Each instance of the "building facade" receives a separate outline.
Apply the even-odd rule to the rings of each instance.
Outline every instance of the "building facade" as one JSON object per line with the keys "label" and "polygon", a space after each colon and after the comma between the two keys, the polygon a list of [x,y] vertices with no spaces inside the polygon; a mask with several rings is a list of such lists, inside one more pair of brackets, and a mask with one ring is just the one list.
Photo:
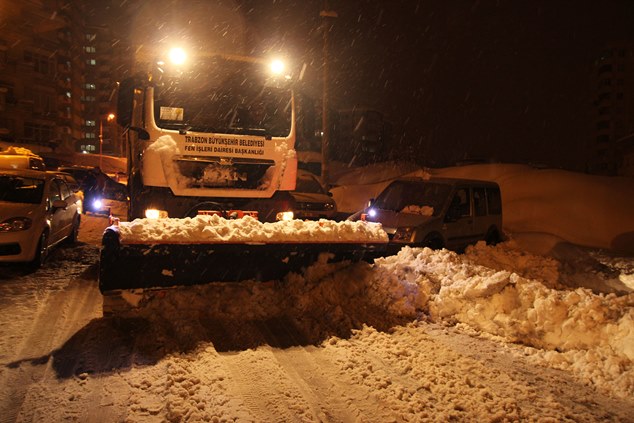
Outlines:
{"label": "building facade", "polygon": [[625,44],[614,44],[605,49],[602,55],[595,63],[597,86],[597,96],[594,103],[596,119],[596,130],[594,142],[592,146],[592,158],[588,164],[588,171],[592,173],[610,175],[634,175],[634,164],[631,138],[634,137],[634,46]]}
{"label": "building facade", "polygon": [[0,141],[25,146],[40,152],[80,152],[122,155],[120,131],[114,119],[116,100],[116,69],[121,68],[119,62],[124,60],[115,40],[107,27],[90,25],[86,17],[85,2],[77,0],[21,0],[23,1],[0,1]]}

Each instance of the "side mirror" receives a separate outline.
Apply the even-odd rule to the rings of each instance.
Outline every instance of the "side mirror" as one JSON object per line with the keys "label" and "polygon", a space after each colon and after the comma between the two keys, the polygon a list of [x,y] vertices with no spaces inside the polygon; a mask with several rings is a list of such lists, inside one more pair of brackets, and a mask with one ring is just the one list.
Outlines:
{"label": "side mirror", "polygon": [[116,119],[119,125],[125,128],[131,125],[135,87],[138,85],[134,78],[127,78],[120,82],[118,90]]}
{"label": "side mirror", "polygon": [[52,206],[53,211],[57,210],[58,209],[65,209],[67,206],[67,204],[65,200],[61,200],[59,199],[53,201]]}
{"label": "side mirror", "polygon": [[128,129],[138,133],[137,134],[140,140],[149,140],[150,138],[149,134],[145,129],[138,127],[134,127],[132,126]]}

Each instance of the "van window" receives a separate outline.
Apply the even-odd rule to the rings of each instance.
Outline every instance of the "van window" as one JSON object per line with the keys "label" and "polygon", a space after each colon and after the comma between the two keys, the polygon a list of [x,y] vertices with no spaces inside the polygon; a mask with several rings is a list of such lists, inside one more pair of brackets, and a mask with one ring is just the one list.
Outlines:
{"label": "van window", "polygon": [[458,216],[461,217],[470,216],[471,214],[470,207],[470,203],[469,188],[460,188],[456,190],[456,191],[452,200],[452,208],[459,210]]}
{"label": "van window", "polygon": [[474,210],[475,216],[485,216],[487,213],[486,192],[484,187],[474,187],[473,190],[473,194]]}
{"label": "van window", "polygon": [[502,214],[502,206],[501,195],[500,191],[498,187],[487,187],[486,191],[488,210],[489,214]]}

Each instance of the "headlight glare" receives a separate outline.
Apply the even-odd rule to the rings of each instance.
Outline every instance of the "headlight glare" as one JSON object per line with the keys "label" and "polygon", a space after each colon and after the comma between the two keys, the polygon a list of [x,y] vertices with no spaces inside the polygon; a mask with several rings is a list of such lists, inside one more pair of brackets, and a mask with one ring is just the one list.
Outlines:
{"label": "headlight glare", "polygon": [[149,219],[160,219],[167,218],[168,216],[168,212],[164,210],[152,209],[146,209],[145,214],[146,218]]}
{"label": "headlight glare", "polygon": [[278,212],[276,216],[277,221],[288,221],[293,220],[294,216],[294,215],[293,211],[286,211],[284,212]]}

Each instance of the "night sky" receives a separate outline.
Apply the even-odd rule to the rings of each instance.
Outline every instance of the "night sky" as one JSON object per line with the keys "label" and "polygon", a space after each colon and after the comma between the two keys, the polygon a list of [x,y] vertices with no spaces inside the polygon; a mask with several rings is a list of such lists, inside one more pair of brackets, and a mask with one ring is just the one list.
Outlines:
{"label": "night sky", "polygon": [[[332,22],[329,53],[331,107],[367,106],[382,111],[395,126],[395,148],[404,157],[414,157],[422,164],[438,166],[469,158],[537,163],[583,170],[589,146],[594,137],[595,122],[592,106],[596,93],[594,63],[608,42],[634,42],[634,0],[574,1],[551,0],[505,1],[329,0],[329,7],[339,15]],[[183,35],[192,36],[205,27],[207,44],[227,49],[240,44],[255,54],[281,53],[308,65],[306,79],[317,93],[321,90],[320,74],[323,57],[322,23],[319,13],[325,2],[314,0],[296,0],[150,1],[127,0],[110,6],[110,16],[118,16],[113,26],[121,25],[126,16],[134,22],[132,34],[137,43],[147,43],[150,34],[159,40]]]}

